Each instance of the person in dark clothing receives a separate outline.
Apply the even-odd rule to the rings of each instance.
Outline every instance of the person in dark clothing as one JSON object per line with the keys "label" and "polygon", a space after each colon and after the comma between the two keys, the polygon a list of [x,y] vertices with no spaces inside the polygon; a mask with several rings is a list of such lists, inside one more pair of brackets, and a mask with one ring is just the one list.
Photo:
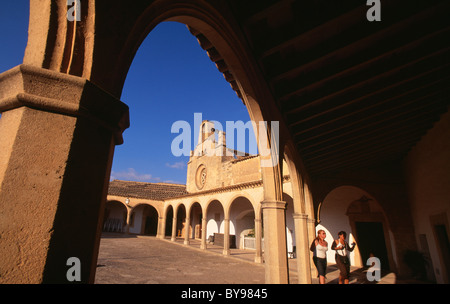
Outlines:
{"label": "person in dark clothing", "polygon": [[338,234],[338,239],[333,242],[331,249],[337,251],[335,256],[337,265],[340,271],[339,280],[339,284],[348,284],[349,282],[350,266],[349,253],[353,251],[356,244],[354,241],[351,248],[345,240],[346,238],[346,232],[341,230]]}

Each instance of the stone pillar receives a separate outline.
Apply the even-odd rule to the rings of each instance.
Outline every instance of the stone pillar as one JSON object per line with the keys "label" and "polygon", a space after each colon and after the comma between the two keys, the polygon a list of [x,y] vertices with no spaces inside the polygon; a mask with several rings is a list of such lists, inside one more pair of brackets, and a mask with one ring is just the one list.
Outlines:
{"label": "stone pillar", "polygon": [[126,223],[125,234],[129,235],[130,221],[132,213],[132,209],[130,210],[129,211],[127,207],[127,216]]}
{"label": "stone pillar", "polygon": [[205,217],[202,217],[202,228],[201,243],[200,248],[206,250],[207,248],[206,240],[206,236],[207,230],[206,232],[207,226],[207,221]]}
{"label": "stone pillar", "polygon": [[224,221],[224,242],[223,255],[227,255],[226,256],[230,255],[230,232],[229,234],[230,226],[230,222],[229,218],[225,218]]}
{"label": "stone pillar", "polygon": [[177,222],[177,218],[174,216],[172,220],[172,228],[171,241],[176,241],[176,236]]}
{"label": "stone pillar", "polygon": [[258,263],[263,263],[262,252],[262,220],[260,219],[255,219],[255,245],[256,249],[255,256],[255,262]]}
{"label": "stone pillar", "polygon": [[190,237],[190,217],[188,216],[186,217],[185,226],[185,232],[184,245],[189,245],[190,243],[189,239]]}
{"label": "stone pillar", "polygon": [[289,284],[289,279],[287,255],[286,230],[285,216],[286,202],[282,201],[262,201],[262,205],[264,225],[264,235],[265,249],[264,253],[265,261],[265,278],[266,283],[275,284]]}
{"label": "stone pillar", "polygon": [[157,231],[156,238],[163,239],[164,237],[164,227],[165,221],[163,217],[158,216],[158,220]]}
{"label": "stone pillar", "polygon": [[124,104],[85,79],[31,66],[21,65],[0,75],[0,159],[0,283],[67,283],[68,261],[72,256],[80,260],[81,283],[93,283],[94,279],[110,173],[115,144],[122,144],[121,133],[128,125],[128,107]]}
{"label": "stone pillar", "polygon": [[304,214],[299,214],[295,213],[293,216],[295,225],[296,249],[297,268],[298,278],[298,284],[311,284],[311,269],[309,243],[307,223],[308,215]]}
{"label": "stone pillar", "polygon": [[163,239],[165,239],[166,227],[166,217],[164,216],[162,217],[160,217],[159,226],[159,231],[158,238]]}

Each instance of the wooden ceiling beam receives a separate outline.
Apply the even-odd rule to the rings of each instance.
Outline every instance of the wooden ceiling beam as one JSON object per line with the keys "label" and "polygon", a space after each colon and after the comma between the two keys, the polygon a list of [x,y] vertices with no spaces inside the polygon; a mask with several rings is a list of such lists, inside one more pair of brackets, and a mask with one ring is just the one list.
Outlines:
{"label": "wooden ceiling beam", "polygon": [[[413,41],[394,49],[389,50],[375,57],[371,57],[367,60],[354,64],[348,64],[344,65],[340,61],[331,65],[336,67],[329,67],[315,70],[310,73],[306,72],[309,68],[305,67],[305,72],[291,80],[287,79],[280,79],[284,86],[299,87],[294,90],[289,90],[289,93],[279,97],[279,99],[283,107],[287,108],[286,105],[298,102],[302,102],[302,96],[315,91],[320,91],[322,95],[328,94],[350,84],[372,76],[376,73],[379,73],[403,64],[415,58],[424,57],[431,52],[430,45],[435,50],[448,47],[446,40],[450,35],[450,27],[437,31],[425,36],[418,40]],[[276,88],[274,88],[275,94],[279,96]],[[273,85],[278,80],[271,80]]]}
{"label": "wooden ceiling beam", "polygon": [[[295,115],[296,122],[290,126],[298,124],[304,121],[312,119],[327,113],[365,99],[378,93],[413,80],[421,76],[434,72],[438,72],[449,66],[450,62],[445,62],[449,55],[450,46],[449,48],[416,60],[368,79],[365,79],[361,81],[334,93],[314,100],[307,101],[301,106],[285,112],[288,120]],[[352,100],[344,104],[341,100]],[[417,71],[425,71],[423,74]],[[370,92],[363,95],[362,92]],[[299,114],[303,117],[299,119]],[[322,107],[323,109],[318,108],[316,107]],[[307,108],[310,111],[306,112]]]}
{"label": "wooden ceiling beam", "polygon": [[[316,124],[309,126],[299,127],[297,132],[293,132],[293,136],[298,138],[302,135],[308,139],[306,141],[314,139],[319,137],[323,137],[340,130],[354,126],[371,120],[387,113],[385,109],[388,108],[390,112],[399,110],[400,108],[407,107],[426,100],[433,100],[442,96],[448,96],[450,91],[450,87],[443,90],[439,90],[450,81],[450,76],[438,80],[431,83],[427,83],[423,86],[419,86],[412,90],[391,98],[384,99],[379,103],[370,105],[364,108],[353,111],[345,115],[338,116],[332,119],[325,121],[320,124]],[[305,135],[309,133],[311,135]]]}
{"label": "wooden ceiling beam", "polygon": [[[423,10],[417,9],[409,15],[398,11],[397,17],[381,22],[375,26],[360,16],[366,15],[360,10],[359,15],[360,24],[353,24],[348,28],[341,29],[341,25],[330,26],[326,29],[327,24],[322,25],[322,31],[333,35],[324,34],[318,35],[310,32],[302,34],[302,39],[293,44],[286,44],[282,50],[259,60],[264,67],[269,79],[291,78],[306,69],[310,74],[311,70],[306,68],[314,62],[313,67],[323,68],[325,64],[328,69],[345,60],[359,58],[367,53],[366,59],[377,56],[377,53],[387,51],[410,41],[417,39],[418,33],[422,34],[425,30],[434,31],[443,27],[436,23],[436,14],[446,18],[446,13],[449,9],[449,4],[444,2],[434,7],[428,8]],[[341,16],[340,22],[345,24],[347,20]],[[272,39],[264,37],[268,40]]]}
{"label": "wooden ceiling beam", "polygon": [[348,155],[348,157],[341,159],[331,158],[313,163],[305,162],[305,167],[313,173],[313,174],[319,171],[323,171],[322,172],[335,170],[338,168],[348,168],[352,164],[356,166],[360,166],[361,164],[368,165],[372,164],[376,161],[382,162],[387,160],[389,155],[402,155],[406,154],[411,147],[417,142],[417,139],[409,139],[406,141],[402,142],[402,146],[381,147],[368,151],[367,150],[363,153]]}
{"label": "wooden ceiling beam", "polygon": [[334,143],[352,142],[355,139],[373,134],[379,132],[388,132],[393,129],[398,128],[402,126],[406,128],[412,128],[416,123],[424,121],[432,121],[438,119],[438,115],[444,110],[445,106],[443,104],[441,107],[433,109],[426,109],[426,105],[423,109],[416,109],[412,110],[407,113],[399,115],[396,117],[392,117],[388,122],[387,120],[381,121],[375,121],[368,124],[364,124],[360,129],[350,129],[346,132],[337,132],[335,136],[328,136],[316,141],[310,141],[307,143],[296,142],[297,146],[303,155],[303,153],[308,153],[308,151],[318,151],[322,147],[329,147],[330,150]]}
{"label": "wooden ceiling beam", "polygon": [[301,150],[302,156],[308,163],[317,159],[321,159],[329,155],[341,155],[353,150],[354,148],[363,147],[369,149],[371,147],[385,145],[388,143],[396,143],[400,139],[410,139],[417,138],[417,134],[423,132],[423,128],[429,126],[433,123],[429,121],[423,122],[417,122],[414,126],[395,129],[388,133],[384,132],[375,134],[354,138],[339,145],[334,145],[333,147],[325,148],[309,153],[304,153]]}

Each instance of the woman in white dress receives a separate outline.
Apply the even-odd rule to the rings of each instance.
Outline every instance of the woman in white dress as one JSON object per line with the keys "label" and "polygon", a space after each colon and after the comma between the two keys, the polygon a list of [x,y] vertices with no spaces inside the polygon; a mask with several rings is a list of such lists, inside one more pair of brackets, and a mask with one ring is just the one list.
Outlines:
{"label": "woman in white dress", "polygon": [[311,245],[310,250],[314,253],[313,258],[314,263],[318,271],[319,281],[320,284],[325,284],[327,263],[326,254],[328,249],[328,245],[325,240],[326,234],[324,230],[319,230],[317,236],[314,240]]}

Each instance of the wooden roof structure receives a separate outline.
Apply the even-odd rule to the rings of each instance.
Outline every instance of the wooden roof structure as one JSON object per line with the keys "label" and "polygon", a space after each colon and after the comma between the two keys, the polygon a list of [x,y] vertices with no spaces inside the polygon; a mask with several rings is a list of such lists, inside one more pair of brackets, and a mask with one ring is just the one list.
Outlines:
{"label": "wooden roof structure", "polygon": [[[309,174],[313,177],[320,177],[336,171],[373,165],[402,159],[408,152],[447,110],[449,105],[450,47],[450,19],[447,15],[450,10],[450,2],[434,0],[415,2],[401,0],[381,2],[381,21],[368,21],[366,14],[371,7],[361,0],[333,1],[268,0],[252,1],[230,0],[227,1],[258,64],[259,68],[288,127],[300,155]],[[241,94],[232,74],[227,68],[220,55],[202,34],[190,29],[240,97]]]}

